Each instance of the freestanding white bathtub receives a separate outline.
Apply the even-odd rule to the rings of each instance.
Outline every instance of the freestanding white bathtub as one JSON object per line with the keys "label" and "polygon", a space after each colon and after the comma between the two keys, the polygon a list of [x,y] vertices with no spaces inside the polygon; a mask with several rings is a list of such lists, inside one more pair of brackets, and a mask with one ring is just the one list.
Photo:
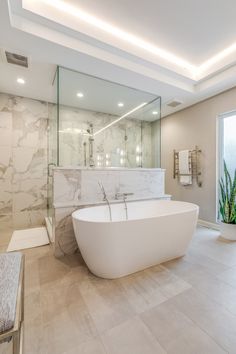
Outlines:
{"label": "freestanding white bathtub", "polygon": [[75,211],[72,215],[74,229],[77,242],[82,255],[90,271],[99,277],[112,279],[117,278],[142,270],[146,268],[184,255],[186,251],[195,229],[197,221],[199,207],[194,204],[176,201],[158,200],[152,200],[148,201],[132,202],[128,203],[128,222],[126,218],[124,204],[122,203],[111,205],[112,213],[112,223],[109,219],[109,211],[106,205],[82,209]]}

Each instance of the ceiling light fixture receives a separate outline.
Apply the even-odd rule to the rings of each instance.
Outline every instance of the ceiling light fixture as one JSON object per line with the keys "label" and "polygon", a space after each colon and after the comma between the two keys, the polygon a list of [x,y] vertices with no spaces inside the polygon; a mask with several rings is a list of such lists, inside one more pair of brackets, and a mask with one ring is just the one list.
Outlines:
{"label": "ceiling light fixture", "polygon": [[158,111],[153,111],[152,113],[153,115],[157,115],[158,113]]}
{"label": "ceiling light fixture", "polygon": [[123,107],[124,105],[124,103],[120,102],[118,103],[118,107]]}
{"label": "ceiling light fixture", "polygon": [[82,98],[84,97],[84,94],[82,92],[78,92],[77,95],[77,97]]}
{"label": "ceiling light fixture", "polygon": [[22,84],[22,85],[25,84],[25,80],[22,78],[17,78],[17,83]]}
{"label": "ceiling light fixture", "polygon": [[126,117],[130,115],[143,107],[149,103],[144,102],[144,103],[141,104],[128,112],[117,119],[111,123],[107,125],[101,129],[94,133],[94,137],[95,136],[108,128],[120,121]]}
{"label": "ceiling light fixture", "polygon": [[44,3],[61,11],[79,19],[80,20],[109,34],[136,47],[140,48],[153,54],[163,59],[184,69],[189,70],[193,75],[197,68],[193,65],[187,61],[161,48],[160,48],[149,42],[144,40],[141,38],[123,30],[88,13],[80,9],[61,0],[40,0]]}

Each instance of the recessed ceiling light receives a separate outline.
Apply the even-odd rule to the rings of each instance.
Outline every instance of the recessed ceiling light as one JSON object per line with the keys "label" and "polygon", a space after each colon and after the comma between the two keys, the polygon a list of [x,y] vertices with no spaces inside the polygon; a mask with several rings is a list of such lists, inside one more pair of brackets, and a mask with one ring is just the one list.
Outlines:
{"label": "recessed ceiling light", "polygon": [[120,102],[118,103],[118,107],[123,107],[124,105],[124,103]]}
{"label": "recessed ceiling light", "polygon": [[158,113],[158,111],[153,111],[152,113],[153,115],[157,115]]}
{"label": "recessed ceiling light", "polygon": [[17,83],[21,84],[25,84],[25,80],[22,78],[17,78]]}
{"label": "recessed ceiling light", "polygon": [[82,98],[84,97],[84,94],[82,92],[78,92],[77,95],[77,97]]}

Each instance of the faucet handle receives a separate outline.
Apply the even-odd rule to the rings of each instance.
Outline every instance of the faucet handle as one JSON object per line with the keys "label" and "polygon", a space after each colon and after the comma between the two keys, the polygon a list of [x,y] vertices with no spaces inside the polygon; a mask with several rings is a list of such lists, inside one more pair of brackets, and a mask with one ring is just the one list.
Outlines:
{"label": "faucet handle", "polygon": [[134,195],[134,193],[133,192],[129,192],[119,193],[119,192],[115,194],[115,199],[118,200],[120,198],[124,198],[125,199],[129,196]]}

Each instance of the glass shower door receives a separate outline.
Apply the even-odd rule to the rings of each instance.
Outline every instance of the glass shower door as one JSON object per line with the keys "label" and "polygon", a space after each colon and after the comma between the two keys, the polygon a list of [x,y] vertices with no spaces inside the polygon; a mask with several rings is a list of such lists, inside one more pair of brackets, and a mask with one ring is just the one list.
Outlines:
{"label": "glass shower door", "polygon": [[55,95],[55,103],[50,103],[48,107],[48,118],[49,116],[48,125],[48,169],[47,174],[48,172],[47,195],[47,213],[46,224],[49,236],[51,241],[54,242],[53,229],[53,188],[53,167],[58,165],[58,106],[57,101],[58,89],[57,84],[58,86],[58,67],[57,69],[53,84]]}

